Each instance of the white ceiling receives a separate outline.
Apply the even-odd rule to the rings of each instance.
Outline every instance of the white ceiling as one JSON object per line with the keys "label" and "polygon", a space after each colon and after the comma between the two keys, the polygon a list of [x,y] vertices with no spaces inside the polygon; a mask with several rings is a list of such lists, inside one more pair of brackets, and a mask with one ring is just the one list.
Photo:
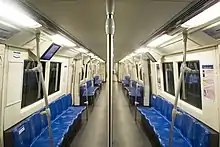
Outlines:
{"label": "white ceiling", "polygon": [[[115,44],[114,56],[116,61],[122,58],[139,47],[141,43],[149,38],[151,34],[164,24],[190,3],[193,0],[116,0],[116,4],[115,21],[116,25]],[[105,0],[27,0],[32,4],[40,11],[46,16],[77,38],[90,49],[95,53],[104,59],[106,59],[106,47],[105,24]]]}

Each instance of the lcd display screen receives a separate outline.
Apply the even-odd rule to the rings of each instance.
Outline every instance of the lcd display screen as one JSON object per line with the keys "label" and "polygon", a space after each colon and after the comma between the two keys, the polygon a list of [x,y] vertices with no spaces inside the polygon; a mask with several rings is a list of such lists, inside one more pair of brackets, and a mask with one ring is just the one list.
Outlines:
{"label": "lcd display screen", "polygon": [[42,60],[50,60],[60,48],[61,46],[54,43],[50,45],[50,46],[44,53],[41,57]]}

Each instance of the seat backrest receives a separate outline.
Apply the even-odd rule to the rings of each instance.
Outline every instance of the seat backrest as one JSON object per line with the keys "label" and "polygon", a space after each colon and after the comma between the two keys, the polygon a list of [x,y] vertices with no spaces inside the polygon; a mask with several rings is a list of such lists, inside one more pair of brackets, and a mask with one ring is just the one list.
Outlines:
{"label": "seat backrest", "polygon": [[160,113],[163,114],[163,108],[165,101],[164,103],[165,99],[164,99],[159,96],[157,96],[158,101],[157,102],[157,108]]}
{"label": "seat backrest", "polygon": [[[48,126],[48,122],[47,117],[45,114],[40,115],[41,117],[41,119],[42,129]],[[41,111],[40,109],[40,113],[43,111],[45,111],[45,109],[44,107]]]}
{"label": "seat backrest", "polygon": [[125,80],[130,81],[130,77],[129,76],[125,76]]}
{"label": "seat backrest", "polygon": [[168,103],[165,99],[164,101],[163,99],[161,112],[165,117],[167,115],[168,107]]}
{"label": "seat backrest", "polygon": [[14,147],[29,147],[31,143],[31,139],[30,126],[29,120],[26,120],[22,122],[12,130],[13,134],[14,142]]}
{"label": "seat backrest", "polygon": [[51,114],[51,120],[54,120],[56,118],[57,114],[57,110],[56,103],[54,102],[52,102],[49,106]]}
{"label": "seat backrest", "polygon": [[31,138],[31,142],[41,133],[43,125],[41,120],[41,116],[40,112],[37,112],[35,113],[31,116],[29,117],[30,127]]}
{"label": "seat backrest", "polygon": [[178,129],[180,129],[182,134],[192,142],[193,138],[193,133],[194,129],[193,131],[194,127],[193,126],[195,122],[195,119],[188,115],[189,114],[183,113],[182,114],[182,120],[181,127]]}
{"label": "seat backrest", "polygon": [[63,111],[64,110],[62,104],[62,99],[63,97],[60,98],[55,101],[55,103],[57,110],[57,115],[61,114]]}
{"label": "seat backrest", "polygon": [[81,97],[86,89],[86,85],[84,84],[80,86],[80,95]]}
{"label": "seat backrest", "polygon": [[72,106],[72,94],[70,92],[67,96],[66,94],[67,103],[68,107],[71,106]]}
{"label": "seat backrest", "polygon": [[180,113],[176,115],[175,121],[174,124],[176,128],[180,129],[182,125],[183,119],[183,114],[185,113],[178,111],[180,110],[176,110],[179,112],[180,112]]}
{"label": "seat backrest", "polygon": [[209,140],[210,142],[209,136],[210,138],[210,133],[207,128],[202,125],[198,122],[196,122],[195,124],[194,122],[193,129],[194,127],[193,131],[193,135],[194,137],[192,143],[193,147],[208,147],[209,145]]}
{"label": "seat backrest", "polygon": [[92,87],[92,80],[89,80],[85,83],[87,84],[87,88]]}
{"label": "seat backrest", "polygon": [[161,98],[156,97],[156,105],[155,109],[160,112],[161,107],[162,109],[161,103],[162,105],[162,101]]}
{"label": "seat backrest", "polygon": [[137,84],[136,86],[137,82],[136,81],[132,81],[131,84],[132,87],[136,88]]}
{"label": "seat backrest", "polygon": [[156,95],[152,94],[151,97],[151,106],[155,108],[156,108],[156,101],[157,99]]}
{"label": "seat backrest", "polygon": [[139,92],[140,90],[141,97],[144,97],[144,87],[142,86],[138,86]]}
{"label": "seat backrest", "polygon": [[168,101],[168,106],[166,114],[167,119],[171,121],[172,119],[172,115],[173,105],[169,102]]}

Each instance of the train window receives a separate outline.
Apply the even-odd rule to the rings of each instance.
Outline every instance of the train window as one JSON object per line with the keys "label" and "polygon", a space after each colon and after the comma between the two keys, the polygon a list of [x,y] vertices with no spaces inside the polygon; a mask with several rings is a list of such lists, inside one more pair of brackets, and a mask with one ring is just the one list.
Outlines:
{"label": "train window", "polygon": [[161,78],[160,69],[160,65],[158,64],[156,64],[157,74],[157,85],[160,90],[161,88]]}
{"label": "train window", "polygon": [[[43,93],[41,84],[40,86],[40,91],[38,86],[39,82],[39,73],[37,72],[32,71],[28,71],[27,69],[31,69],[37,66],[37,62],[36,61],[24,60],[24,65],[23,80],[22,95],[21,108],[23,108],[34,103],[43,98]],[[43,76],[45,76],[45,68],[46,64],[45,62],[41,62],[42,64],[43,72]]]}
{"label": "train window", "polygon": [[84,76],[84,70],[85,69],[81,68],[81,80],[83,80]]}
{"label": "train window", "polygon": [[50,73],[49,84],[49,88],[48,93],[49,95],[54,93],[60,90],[60,83],[61,67],[61,63],[57,62],[50,62]]}
{"label": "train window", "polygon": [[138,70],[138,64],[136,64],[136,73],[137,79],[139,79]]}
{"label": "train window", "polygon": [[171,62],[167,63],[163,63],[163,69],[164,85],[164,91],[165,91],[170,94],[175,95],[174,79],[173,63]]}
{"label": "train window", "polygon": [[[184,73],[184,84],[181,88],[181,92],[180,94],[181,100],[182,100],[200,109],[202,109],[201,91],[201,87],[200,72],[200,65],[199,61],[187,61],[186,63],[187,67],[188,67],[193,70],[192,72],[188,72]],[[179,62],[178,65],[178,71],[180,75],[180,71],[181,63],[183,62]],[[183,93],[183,86],[185,87],[185,93]]]}
{"label": "train window", "polygon": [[85,78],[87,78],[87,72],[88,64],[86,64],[85,71]]}
{"label": "train window", "polygon": [[140,70],[140,80],[143,80],[142,69],[141,67]]}

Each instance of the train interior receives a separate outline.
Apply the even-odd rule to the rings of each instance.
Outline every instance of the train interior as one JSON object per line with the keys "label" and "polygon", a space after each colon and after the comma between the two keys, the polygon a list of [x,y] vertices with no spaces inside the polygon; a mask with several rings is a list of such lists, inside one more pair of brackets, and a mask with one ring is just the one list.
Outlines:
{"label": "train interior", "polygon": [[214,0],[112,0],[115,6],[115,13],[108,12],[108,1],[94,0],[9,0],[0,2],[0,115],[0,147],[106,147],[220,147],[219,137],[220,127],[220,100],[218,88],[220,84],[220,31],[220,1]]}

